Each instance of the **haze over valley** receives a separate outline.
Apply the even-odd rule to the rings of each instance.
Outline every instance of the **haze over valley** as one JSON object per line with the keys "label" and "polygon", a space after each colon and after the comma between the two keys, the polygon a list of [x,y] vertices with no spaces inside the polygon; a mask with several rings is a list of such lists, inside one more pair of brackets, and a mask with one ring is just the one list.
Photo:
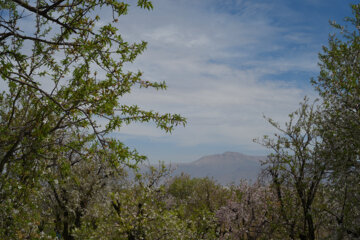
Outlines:
{"label": "haze over valley", "polygon": [[171,167],[176,169],[175,170],[172,175],[176,176],[182,173],[188,174],[192,177],[200,178],[207,177],[212,178],[219,183],[223,185],[234,183],[238,183],[242,179],[248,180],[253,182],[256,180],[261,169],[261,161],[265,160],[266,157],[262,156],[251,156],[236,152],[226,152],[224,153],[205,156],[195,161],[188,163],[175,163],[171,164]]}

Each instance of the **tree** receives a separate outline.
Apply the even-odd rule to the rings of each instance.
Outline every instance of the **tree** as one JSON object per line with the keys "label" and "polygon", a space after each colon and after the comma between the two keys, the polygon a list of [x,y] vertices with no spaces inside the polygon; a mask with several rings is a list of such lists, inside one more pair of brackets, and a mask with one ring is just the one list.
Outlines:
{"label": "tree", "polygon": [[334,219],[337,224],[335,234],[338,234],[338,239],[342,239],[346,236],[350,238],[360,238],[360,212],[359,203],[360,189],[359,185],[360,177],[360,72],[360,31],[360,4],[352,4],[353,17],[345,18],[347,24],[345,27],[332,21],[331,25],[340,32],[340,36],[335,34],[330,36],[328,46],[323,48],[323,52],[319,54],[321,71],[318,78],[311,80],[324,101],[322,115],[322,121],[319,125],[320,133],[323,137],[324,147],[322,151],[328,167],[328,187],[332,193],[326,210],[329,214],[329,217]]}
{"label": "tree", "polygon": [[182,174],[173,178],[167,185],[168,200],[174,208],[178,209],[179,216],[183,221],[187,221],[189,226],[195,232],[194,239],[218,239],[217,226],[215,215],[217,211],[221,206],[225,205],[227,201],[231,196],[231,194],[229,190],[218,184],[214,180],[207,178],[192,178],[188,175]]}
{"label": "tree", "polygon": [[[100,216],[109,206],[109,196],[117,185],[123,185],[125,172],[116,172],[121,169],[114,169],[107,160],[108,154],[104,152],[98,147],[93,146],[86,151],[86,158],[74,151],[65,152],[60,155],[56,156],[56,160],[49,169],[49,178],[43,180],[40,194],[42,197],[38,204],[41,208],[41,216],[39,228],[41,228],[41,232],[51,235],[55,233],[65,239],[75,239],[73,236],[77,229],[85,229],[90,232],[101,226]],[[70,167],[65,170],[64,166]]]}
{"label": "tree", "polygon": [[282,235],[274,235],[275,230],[279,228],[275,223],[277,222],[275,218],[279,215],[271,211],[274,200],[274,195],[269,187],[258,181],[253,184],[250,184],[243,180],[239,185],[231,187],[232,196],[225,205],[220,208],[216,213],[216,218],[219,225],[219,239],[278,239],[284,236]]}
{"label": "tree", "polygon": [[[76,172],[76,168],[94,156],[94,149],[103,155],[100,159],[107,162],[106,166],[118,173],[125,166],[135,167],[137,163],[143,161],[145,157],[126,147],[120,142],[107,136],[113,131],[118,130],[123,126],[135,122],[147,122],[152,121],[160,128],[166,131],[171,131],[175,125],[185,124],[185,119],[178,115],[164,114],[144,110],[135,105],[123,105],[120,100],[136,86],[147,88],[166,89],[166,84],[142,80],[142,72],[125,72],[124,64],[132,61],[147,48],[145,42],[131,44],[123,40],[117,28],[118,19],[128,11],[129,4],[114,0],[0,0],[0,81],[7,87],[0,97],[0,237],[5,239],[32,237],[38,229],[36,209],[41,190],[46,182],[51,187],[55,180],[59,182]],[[152,2],[145,0],[138,0],[137,5],[148,10],[152,9]]]}
{"label": "tree", "polygon": [[271,184],[278,203],[278,210],[280,213],[280,221],[279,225],[283,226],[288,238],[293,239],[297,238],[302,239],[315,239],[321,229],[317,226],[319,217],[315,208],[313,207],[318,195],[319,188],[325,176],[326,164],[323,160],[322,155],[318,153],[322,143],[317,128],[317,124],[319,117],[319,113],[313,105],[309,105],[306,98],[298,110],[291,114],[289,122],[285,124],[285,128],[281,128],[279,124],[270,119],[267,120],[281,133],[275,133],[275,140],[265,136],[261,143],[266,147],[272,149],[274,153],[270,154],[264,163],[266,167],[265,170],[270,177]]}
{"label": "tree", "polygon": [[[134,174],[134,179],[126,179],[123,185],[116,184],[113,188],[111,195],[105,202],[97,202],[98,206],[91,208],[93,210],[99,207],[98,215],[95,220],[96,222],[96,228],[84,226],[75,230],[74,235],[79,239],[87,239],[91,238],[98,239],[164,239],[196,239],[193,229],[189,227],[190,222],[180,218],[176,207],[169,207],[167,200],[167,196],[164,185],[161,184],[168,175],[169,171],[162,163],[159,168],[151,167],[141,174],[137,173]],[[88,224],[92,225],[92,221],[88,221]]]}
{"label": "tree", "polygon": [[[282,129],[270,119],[271,124],[281,132],[274,140],[264,137],[264,145],[274,150],[274,154],[269,155],[266,169],[270,175],[271,181],[279,202],[279,209],[287,232],[290,238],[310,239],[330,237],[338,239],[356,239],[360,237],[360,214],[359,203],[360,189],[359,185],[360,177],[360,89],[359,85],[360,27],[360,4],[353,4],[352,8],[354,16],[345,19],[349,26],[342,26],[334,22],[330,23],[334,28],[341,31],[341,36],[330,35],[329,46],[323,48],[323,52],[319,54],[320,62],[320,74],[318,78],[311,81],[322,98],[315,112],[307,102],[301,104],[300,110],[290,115],[290,120],[285,129]],[[296,206],[301,206],[302,211],[298,212]],[[298,120],[292,125],[294,117]]]}

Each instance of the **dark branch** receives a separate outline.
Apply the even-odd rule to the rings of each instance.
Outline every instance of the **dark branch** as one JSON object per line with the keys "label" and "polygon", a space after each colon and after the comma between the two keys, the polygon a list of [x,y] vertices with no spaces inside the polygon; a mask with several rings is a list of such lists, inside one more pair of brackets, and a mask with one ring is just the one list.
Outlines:
{"label": "dark branch", "polygon": [[25,82],[21,80],[16,79],[8,76],[7,78],[11,81],[13,81],[21,84],[24,85],[28,86],[36,90],[37,90],[48,98],[61,108],[64,112],[65,111],[67,110],[56,100],[50,95],[46,92],[40,88],[27,82]]}
{"label": "dark branch", "polygon": [[41,11],[41,13],[46,14],[51,10],[52,10],[59,6],[59,4],[60,4],[66,0],[59,0],[52,5],[48,6],[45,10]]}
{"label": "dark branch", "polygon": [[11,33],[2,33],[0,34],[1,38],[0,36],[0,42],[4,40],[8,37],[14,35]]}
{"label": "dark branch", "polygon": [[67,29],[76,33],[76,31],[72,28],[68,26],[69,25],[63,23],[58,20],[51,17],[47,14],[47,11],[41,11],[37,8],[33,7],[34,6],[29,5],[23,1],[21,0],[10,0],[18,4],[24,8],[34,13],[38,14],[43,17],[49,20],[62,26]]}
{"label": "dark branch", "polygon": [[2,35],[4,36],[0,38],[0,41],[10,36],[14,36],[25,40],[30,40],[44,43],[52,45],[58,45],[75,46],[79,46],[78,44],[67,42],[57,42],[49,41],[44,39],[33,37],[21,35],[17,33],[13,33],[13,32],[11,33],[1,34],[0,36]]}

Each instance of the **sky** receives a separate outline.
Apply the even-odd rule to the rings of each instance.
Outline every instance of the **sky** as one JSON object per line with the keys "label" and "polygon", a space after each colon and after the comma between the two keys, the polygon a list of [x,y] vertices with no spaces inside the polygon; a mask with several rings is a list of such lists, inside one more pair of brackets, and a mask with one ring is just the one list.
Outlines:
{"label": "sky", "polygon": [[[113,135],[130,147],[147,156],[151,162],[163,161],[168,162],[188,162],[196,160],[202,156],[230,151],[251,155],[264,155],[270,152],[262,146],[252,140],[276,132],[263,116],[269,117],[282,124],[286,122],[290,113],[296,110],[306,95],[314,100],[317,96],[310,83],[310,78],[317,76],[319,72],[318,61],[318,54],[327,42],[329,34],[335,31],[329,26],[329,19],[342,23],[345,16],[351,16],[350,3],[357,3],[353,0],[153,0],[154,9],[149,11],[136,7],[137,0],[127,0],[132,5],[127,16],[120,17],[117,27],[127,42],[138,42],[142,40],[148,42],[147,50],[136,59],[134,63],[126,66],[129,70],[142,71],[144,80],[166,82],[168,87],[167,91],[158,91],[151,89],[135,89],[120,100],[124,104],[137,104],[145,110],[152,110],[164,113],[178,113],[187,119],[186,127],[178,127],[170,134],[157,129],[154,124],[134,124],[122,128]],[[26,20],[23,24],[33,24],[33,21]]]}
{"label": "sky", "polygon": [[280,123],[288,121],[288,114],[296,110],[305,95],[313,99],[317,97],[310,82],[310,78],[319,75],[318,54],[327,42],[329,34],[334,31],[329,24],[329,19],[341,23],[345,17],[351,15],[349,4],[355,2],[344,0],[158,0],[153,0],[154,10],[148,11],[133,7],[129,9],[129,14],[121,18],[118,26],[125,40],[130,42],[143,40],[148,42],[148,49],[128,68],[132,70],[140,70],[144,72],[144,79],[154,81],[166,81],[168,88],[165,92],[146,89],[136,89],[121,100],[125,103],[136,104],[145,109],[162,112],[178,113],[187,118],[187,127],[178,127],[170,134],[165,133],[151,124],[136,124],[123,128],[114,135],[129,146],[148,156],[150,161],[181,162],[194,161],[202,156],[230,151],[239,152],[250,155],[263,155],[270,152],[252,139],[276,132],[262,116],[270,117]]}

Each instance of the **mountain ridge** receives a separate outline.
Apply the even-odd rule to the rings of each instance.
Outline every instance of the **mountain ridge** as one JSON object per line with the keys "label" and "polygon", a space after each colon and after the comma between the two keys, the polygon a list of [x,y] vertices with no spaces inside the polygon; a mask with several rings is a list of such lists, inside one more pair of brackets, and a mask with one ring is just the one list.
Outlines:
{"label": "mountain ridge", "polygon": [[176,168],[173,174],[175,176],[179,175],[182,173],[188,174],[192,177],[202,178],[203,177],[207,177],[212,178],[221,184],[225,185],[233,183],[238,183],[242,179],[251,181],[255,181],[257,177],[261,170],[261,162],[259,161],[265,160],[266,156],[253,156],[247,155],[237,152],[232,152],[228,151],[221,154],[216,154],[204,156],[192,162],[188,163],[175,163]]}

